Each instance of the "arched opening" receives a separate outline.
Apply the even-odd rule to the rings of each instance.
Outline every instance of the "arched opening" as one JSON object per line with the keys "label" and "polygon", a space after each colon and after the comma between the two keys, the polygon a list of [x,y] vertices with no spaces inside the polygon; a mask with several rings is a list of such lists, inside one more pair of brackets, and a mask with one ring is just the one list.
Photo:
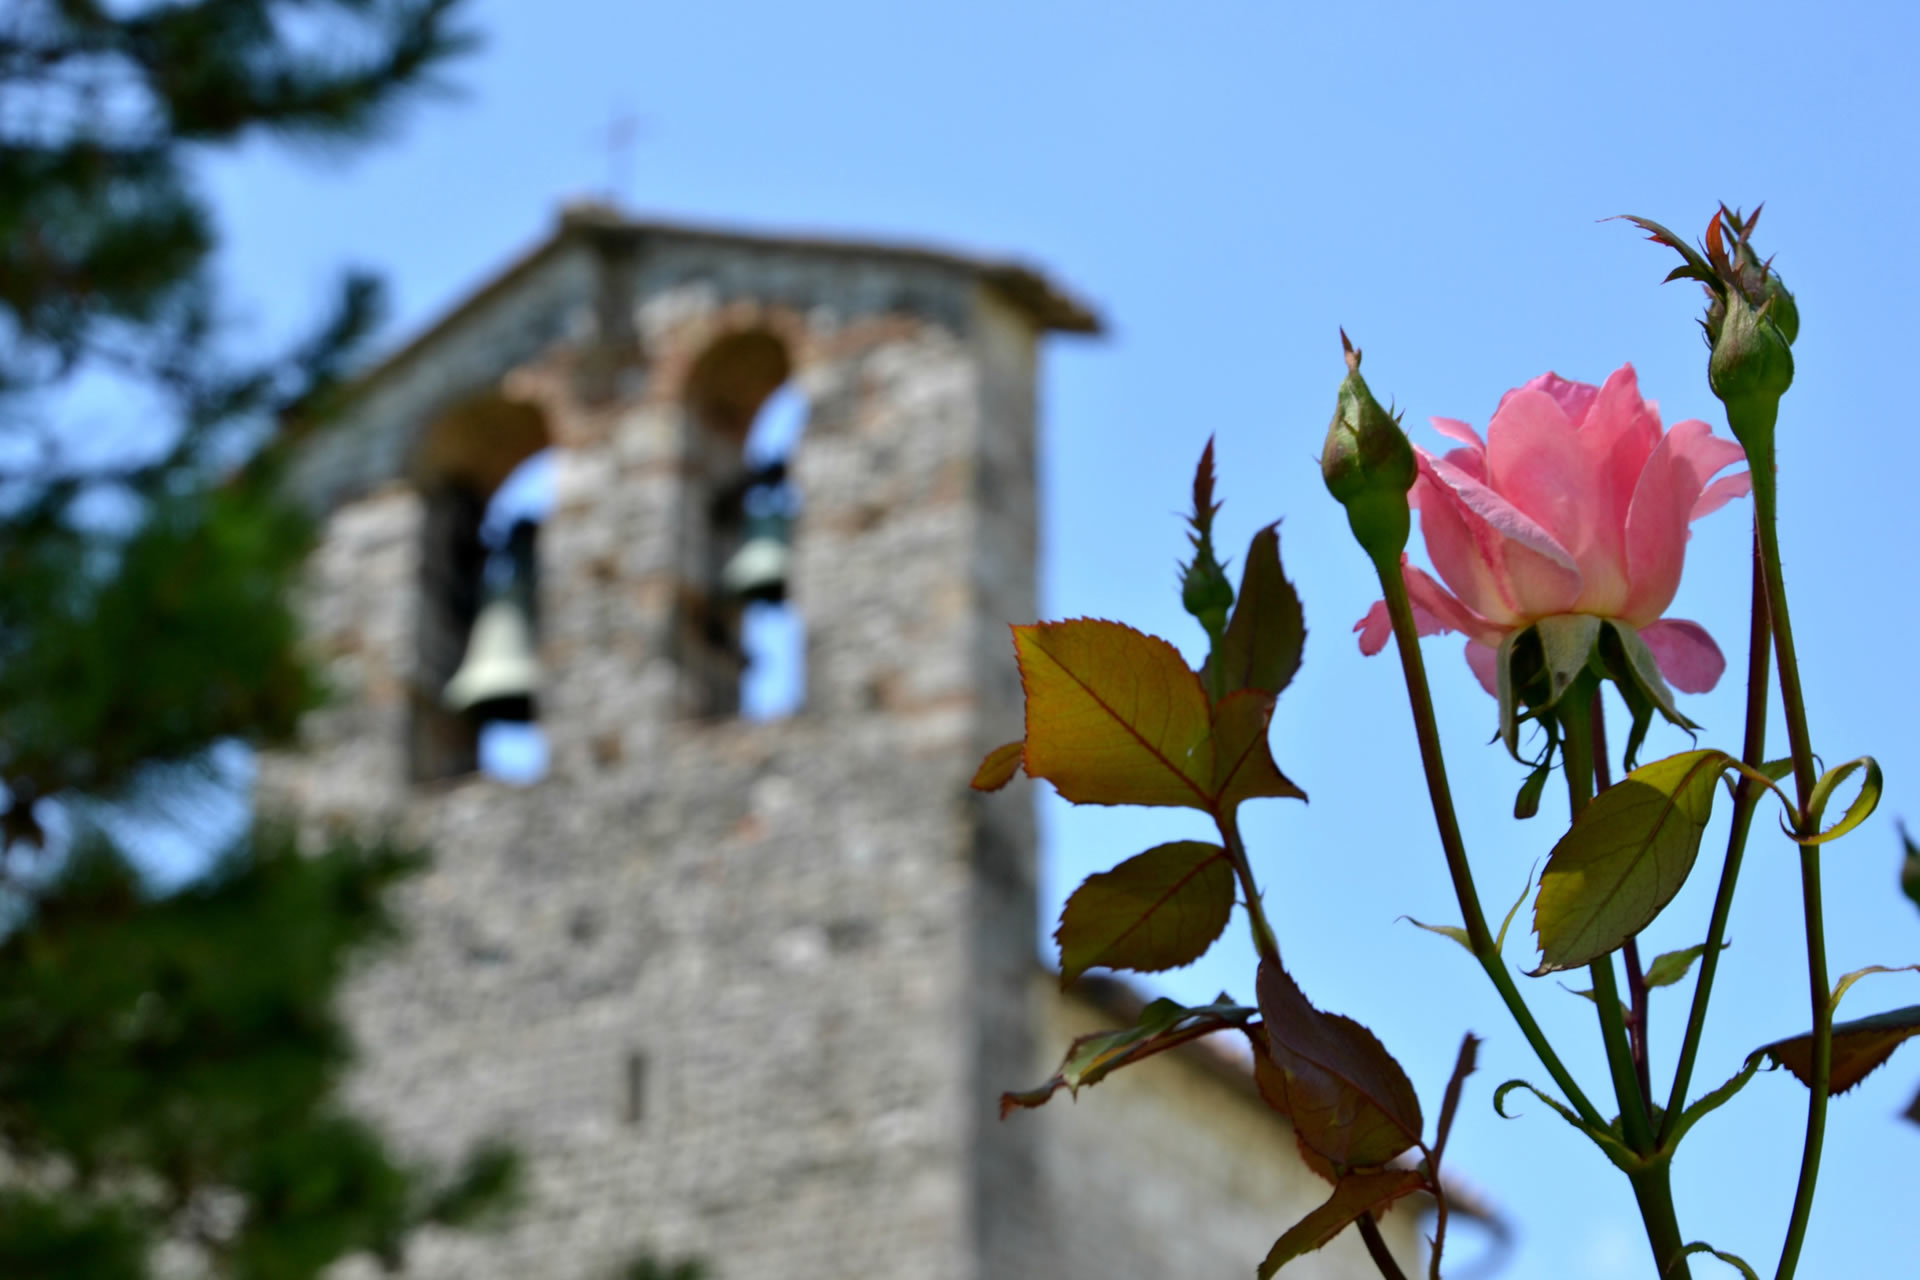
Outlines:
{"label": "arched opening", "polygon": [[787,467],[806,418],[805,400],[790,380],[793,365],[783,342],[770,332],[750,331],[721,338],[698,359],[688,381],[687,402],[696,428],[693,460],[707,498],[690,570],[699,589],[697,615],[688,618],[680,651],[689,707],[697,716],[740,716],[767,721],[790,714],[799,707],[804,691],[804,638],[800,619],[789,598],[792,535],[799,501]]}
{"label": "arched opening", "polygon": [[[491,395],[470,400],[441,416],[423,433],[411,471],[425,503],[416,632],[416,667],[409,699],[409,764],[414,781],[445,779],[474,772],[482,766],[482,740],[496,736],[496,725],[531,723],[534,696],[533,637],[537,619],[537,518],[524,499],[544,468],[532,468],[527,482],[517,478],[523,466],[549,446],[549,434],[539,409]],[[505,776],[514,776],[512,752]],[[544,769],[543,742],[537,758]]]}

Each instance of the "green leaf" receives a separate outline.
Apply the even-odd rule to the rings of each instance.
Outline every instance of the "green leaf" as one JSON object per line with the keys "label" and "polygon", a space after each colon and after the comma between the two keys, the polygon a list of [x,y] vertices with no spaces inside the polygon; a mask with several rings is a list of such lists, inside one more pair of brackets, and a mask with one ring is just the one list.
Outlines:
{"label": "green leaf", "polygon": [[1397,1200],[1424,1187],[1427,1179],[1414,1169],[1391,1169],[1350,1173],[1341,1178],[1329,1199],[1281,1236],[1258,1269],[1259,1280],[1270,1280],[1285,1264],[1325,1246],[1366,1213],[1386,1208]]}
{"label": "green leaf", "polygon": [[1576,678],[1587,669],[1600,632],[1601,619],[1591,615],[1573,614],[1542,618],[1533,625],[1540,641],[1544,669],[1549,681],[1549,705],[1556,705]]}
{"label": "green leaf", "polygon": [[1080,1088],[1095,1084],[1116,1070],[1221,1030],[1245,1027],[1259,1011],[1236,1005],[1224,993],[1212,1005],[1189,1008],[1164,998],[1148,1004],[1132,1027],[1083,1035],[1071,1043],[1059,1072],[1039,1088],[1001,1094],[1000,1113],[1003,1119],[1015,1109],[1041,1107],[1062,1087],[1075,1095]]}
{"label": "green leaf", "polygon": [[1284,1076],[1288,1110],[1301,1140],[1334,1164],[1346,1168],[1382,1165],[1421,1140],[1422,1120],[1418,1099],[1402,1068],[1369,1030],[1354,1020],[1315,1010],[1280,964],[1263,960],[1258,975],[1259,1003],[1272,1060]]}
{"label": "green leaf", "polygon": [[[1707,949],[1707,945],[1703,943],[1686,949],[1664,953],[1656,957],[1646,970],[1644,981],[1646,986],[1650,988],[1672,985],[1682,980]],[[1722,951],[1730,944],[1722,942]]]}
{"label": "green leaf", "polygon": [[1082,619],[1012,628],[1026,695],[1025,765],[1030,776],[1049,780],[1069,802],[1210,808],[1212,771],[1210,707],[1198,678],[1171,644],[1118,623]]}
{"label": "green leaf", "polygon": [[1762,1059],[1760,1053],[1750,1055],[1743,1068],[1725,1083],[1687,1106],[1676,1123],[1673,1132],[1662,1145],[1669,1150],[1674,1149],[1687,1131],[1706,1115],[1719,1108],[1745,1087],[1755,1073]]}
{"label": "green leaf", "polygon": [[1516,820],[1525,820],[1536,816],[1545,786],[1551,774],[1551,764],[1549,760],[1532,770],[1516,794],[1513,813]]}
{"label": "green leaf", "polygon": [[1521,759],[1518,748],[1518,730],[1520,714],[1517,690],[1512,679],[1512,662],[1514,650],[1524,631],[1517,629],[1508,633],[1502,640],[1496,654],[1496,697],[1498,705],[1499,733],[1509,753],[1517,760]]}
{"label": "green leaf", "polygon": [[1871,756],[1863,756],[1828,771],[1816,784],[1808,803],[1809,825],[1817,827],[1833,794],[1844,780],[1857,770],[1864,769],[1865,773],[1860,791],[1838,822],[1816,835],[1796,838],[1804,846],[1814,846],[1835,840],[1857,828],[1877,807],[1883,788],[1883,776],[1879,765]]}
{"label": "green leaf", "polygon": [[1408,915],[1403,915],[1397,918],[1406,921],[1423,930],[1454,940],[1471,954],[1472,948],[1469,932],[1462,927],[1458,926],[1428,924]]}
{"label": "green leaf", "polygon": [[1909,836],[1903,824],[1899,831],[1905,851],[1900,880],[1903,893],[1918,907],[1920,907],[1920,849]]}
{"label": "green leaf", "polygon": [[[1681,713],[1650,649],[1633,626],[1615,619],[1607,619],[1605,628],[1618,643],[1624,669],[1616,674],[1626,677],[1618,682],[1624,695],[1631,684],[1634,695],[1658,710],[1669,722],[1686,731],[1696,732],[1702,727]],[[1630,741],[1627,757],[1632,760],[1645,733],[1642,716],[1636,714],[1635,735]],[[1603,652],[1608,648],[1603,632]]]}
{"label": "green leaf", "polygon": [[1066,987],[1088,969],[1096,966],[1152,972],[1183,966],[1199,958],[1226,927],[1234,902],[1234,874],[1224,849],[1212,844],[1181,840],[1157,846],[1126,861],[1110,872],[1091,875],[1067,902],[1055,935],[1061,950],[1061,986]]}
{"label": "green leaf", "polygon": [[1525,900],[1533,885],[1533,878],[1538,866],[1537,862],[1529,869],[1529,874],[1521,892],[1505,915],[1495,939],[1495,953],[1503,952],[1505,938],[1512,922]]}
{"label": "green leaf", "polygon": [[1516,1115],[1507,1112],[1504,1107],[1505,1100],[1514,1090],[1524,1088],[1546,1103],[1571,1125],[1592,1140],[1617,1167],[1632,1172],[1642,1167],[1643,1161],[1614,1134],[1607,1130],[1593,1128],[1587,1124],[1571,1109],[1525,1080],[1511,1079],[1499,1086],[1494,1093],[1493,1104],[1496,1113],[1505,1119],[1516,1119]]}
{"label": "green leaf", "polygon": [[1005,744],[988,753],[977,771],[970,784],[973,789],[990,792],[999,790],[1008,784],[1019,770],[1025,744],[1023,739]]}
{"label": "green leaf", "polygon": [[[1884,1063],[1903,1042],[1920,1034],[1920,1004],[1833,1026],[1832,1061],[1828,1092],[1832,1096],[1847,1091]],[[1766,1055],[1777,1066],[1784,1067],[1805,1085],[1812,1087],[1812,1033],[1808,1033],[1771,1043],[1754,1052]]]}
{"label": "green leaf", "polygon": [[1687,752],[1640,767],[1595,798],[1553,850],[1541,878],[1534,921],[1543,957],[1535,975],[1583,966],[1616,949],[1647,926],[1681,888],[1693,866],[1711,809],[1717,776],[1733,761],[1723,752],[1709,749]]}
{"label": "green leaf", "polygon": [[1277,695],[1289,685],[1301,663],[1305,636],[1303,614],[1297,594],[1285,577],[1279,555],[1277,523],[1257,532],[1250,543],[1238,598],[1218,653],[1226,693],[1251,688]]}
{"label": "green leaf", "polygon": [[1229,812],[1243,800],[1264,797],[1306,799],[1306,794],[1280,772],[1271,754],[1267,735],[1275,700],[1270,692],[1249,688],[1230,693],[1213,708],[1211,747],[1213,767],[1210,789],[1215,807]]}
{"label": "green leaf", "polygon": [[1717,1249],[1704,1241],[1690,1243],[1682,1249],[1682,1257],[1704,1252],[1709,1253],[1738,1270],[1746,1280],[1759,1280],[1758,1275],[1750,1265],[1737,1255]]}
{"label": "green leaf", "polygon": [[1830,999],[1830,1009],[1837,1011],[1840,1001],[1851,987],[1863,977],[1876,974],[1920,971],[1920,965],[1892,966],[1870,965],[1850,972],[1843,976],[1836,985]]}

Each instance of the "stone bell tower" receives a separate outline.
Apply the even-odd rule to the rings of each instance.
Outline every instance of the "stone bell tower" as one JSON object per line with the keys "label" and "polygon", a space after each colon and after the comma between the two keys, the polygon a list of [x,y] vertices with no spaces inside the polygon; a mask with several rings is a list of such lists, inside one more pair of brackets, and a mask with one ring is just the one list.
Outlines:
{"label": "stone bell tower", "polygon": [[[705,1257],[715,1278],[1010,1277],[1051,1273],[1033,1126],[997,1123],[994,1098],[1034,1070],[1035,835],[1029,805],[972,796],[966,782],[983,751],[1020,733],[1021,695],[1005,624],[1035,617],[1035,368],[1045,334],[1097,332],[1092,313],[1027,269],[900,247],[738,235],[640,222],[587,206],[569,210],[548,239],[363,380],[347,421],[302,446],[295,487],[324,519],[305,607],[336,698],[308,723],[301,753],[262,762],[261,797],[325,826],[397,825],[435,851],[434,869],[409,888],[407,949],[360,980],[352,1000],[365,1057],[354,1096],[415,1150],[452,1153],[482,1134],[504,1134],[529,1157],[529,1203],[502,1237],[429,1240],[409,1259],[410,1275],[600,1278],[640,1250]],[[477,772],[477,727],[442,697],[478,608],[486,551],[478,533],[488,497],[518,463],[550,446],[557,457],[556,503],[538,534],[538,718],[552,762],[543,780],[522,789]],[[809,411],[787,469],[799,500],[788,597],[805,626],[805,703],[789,718],[755,723],[738,718],[740,607],[718,583],[739,538],[746,427],[770,392],[797,384]]]}
{"label": "stone bell tower", "polygon": [[[291,481],[324,522],[304,590],[309,633],[335,697],[305,724],[301,751],[261,761],[260,801],[320,828],[396,828],[433,850],[433,868],[405,888],[408,943],[355,981],[349,1002],[363,1056],[350,1095],[407,1150],[449,1159],[486,1135],[508,1138],[527,1157],[527,1201],[501,1235],[425,1235],[411,1244],[405,1274],[442,1280],[618,1280],[636,1254],[704,1259],[711,1280],[1138,1280],[1248,1274],[1279,1232],[1327,1195],[1231,1053],[1194,1045],[1112,1079],[1083,1101],[998,1121],[997,1094],[1044,1080],[1073,1035],[1132,1022],[1137,999],[1091,979],[1064,996],[1035,962],[1035,829],[1030,804],[967,788],[983,752],[1021,733],[1022,697],[1006,624],[1035,618],[1035,380],[1042,337],[1099,330],[1092,312],[1027,269],[906,247],[732,234],[633,221],[588,206],[359,383],[346,421],[299,444]],[[498,578],[487,504],[516,466],[545,449],[556,460],[555,503],[542,526],[509,539],[536,567],[528,600],[539,680],[509,701],[532,707],[551,762],[541,781],[516,787],[480,771],[482,723],[448,694]],[[746,494],[764,474],[744,447],[757,410],[783,385],[805,398],[805,428],[779,468],[797,508],[784,594],[804,626],[804,702],[779,720],[741,717],[743,605],[726,572],[749,535]],[[1356,1241],[1342,1240],[1295,1270],[1324,1280],[1373,1274]],[[1419,1252],[1410,1212],[1388,1228],[1409,1263]]]}

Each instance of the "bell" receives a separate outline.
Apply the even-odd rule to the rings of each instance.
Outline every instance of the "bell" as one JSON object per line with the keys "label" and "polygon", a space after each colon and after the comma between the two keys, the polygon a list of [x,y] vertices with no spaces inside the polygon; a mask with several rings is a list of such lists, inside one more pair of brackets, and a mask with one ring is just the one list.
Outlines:
{"label": "bell", "polygon": [[530,626],[522,605],[505,593],[490,600],[478,613],[462,662],[443,690],[444,705],[483,721],[531,722],[539,672]]}
{"label": "bell", "polygon": [[791,554],[790,518],[785,513],[768,513],[748,517],[742,544],[722,570],[719,583],[726,592],[743,601],[777,604],[785,600]]}

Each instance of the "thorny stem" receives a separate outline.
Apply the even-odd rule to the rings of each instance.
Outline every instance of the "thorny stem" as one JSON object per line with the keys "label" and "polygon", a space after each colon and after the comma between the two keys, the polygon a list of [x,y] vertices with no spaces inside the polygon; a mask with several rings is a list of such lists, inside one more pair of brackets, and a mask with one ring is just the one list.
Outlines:
{"label": "thorny stem", "polygon": [[1576,1112],[1591,1126],[1605,1130],[1607,1123],[1578,1085],[1541,1030],[1508,971],[1486,921],[1469,866],[1453,802],[1411,605],[1397,557],[1375,556],[1374,561],[1388,608],[1409,694],[1430,800],[1442,846],[1473,954],[1494,985],[1532,1049]]}
{"label": "thorny stem", "polygon": [[1238,830],[1234,810],[1230,807],[1214,816],[1223,842],[1240,884],[1245,901],[1256,950],[1262,961],[1279,966],[1281,961],[1277,937],[1265,915],[1261,898],[1251,868],[1244,842]]}
{"label": "thorny stem", "polygon": [[1408,1280],[1392,1255],[1379,1231],[1376,1220],[1371,1212],[1366,1212],[1356,1221],[1368,1253],[1385,1280]]}
{"label": "thorny stem", "polygon": [[[1651,1100],[1648,1004],[1648,989],[1635,935],[1627,939],[1622,948],[1629,997],[1626,1027],[1631,1055],[1643,1098]],[[1592,758],[1596,793],[1607,790],[1612,784],[1604,709],[1600,690],[1596,688],[1591,704],[1592,740]]]}
{"label": "thorny stem", "polygon": [[[1773,421],[1745,422],[1737,433],[1747,440],[1757,536],[1773,634],[1777,671],[1792,758],[1800,814],[1796,826],[1806,823],[1816,774],[1783,578],[1777,532],[1777,487],[1773,451]],[[1824,1137],[1832,1059],[1832,1008],[1826,959],[1818,846],[1801,846],[1800,857],[1812,1024],[1812,1060],[1806,1133],[1796,1195],[1775,1280],[1790,1280],[1796,1270],[1811,1213]]]}
{"label": "thorny stem", "polygon": [[[1662,1122],[1658,1145],[1664,1149],[1685,1107],[1706,1020],[1709,1001],[1748,835],[1763,790],[1749,777],[1742,775],[1735,789],[1733,814],[1725,861],[1700,962],[1700,970],[1666,1113]],[[1756,770],[1764,763],[1772,634],[1758,533],[1754,541],[1747,696],[1742,761]]]}
{"label": "thorny stem", "polygon": [[[1620,1110],[1620,1127],[1628,1146],[1644,1156],[1655,1149],[1647,1102],[1629,1047],[1611,954],[1597,960],[1589,967],[1606,1053]],[[1558,705],[1564,733],[1562,757],[1572,816],[1576,821],[1594,796],[1594,729],[1591,709],[1598,689],[1587,676],[1565,694]],[[1667,1164],[1663,1160],[1629,1175],[1661,1277],[1690,1277],[1672,1201]]]}

